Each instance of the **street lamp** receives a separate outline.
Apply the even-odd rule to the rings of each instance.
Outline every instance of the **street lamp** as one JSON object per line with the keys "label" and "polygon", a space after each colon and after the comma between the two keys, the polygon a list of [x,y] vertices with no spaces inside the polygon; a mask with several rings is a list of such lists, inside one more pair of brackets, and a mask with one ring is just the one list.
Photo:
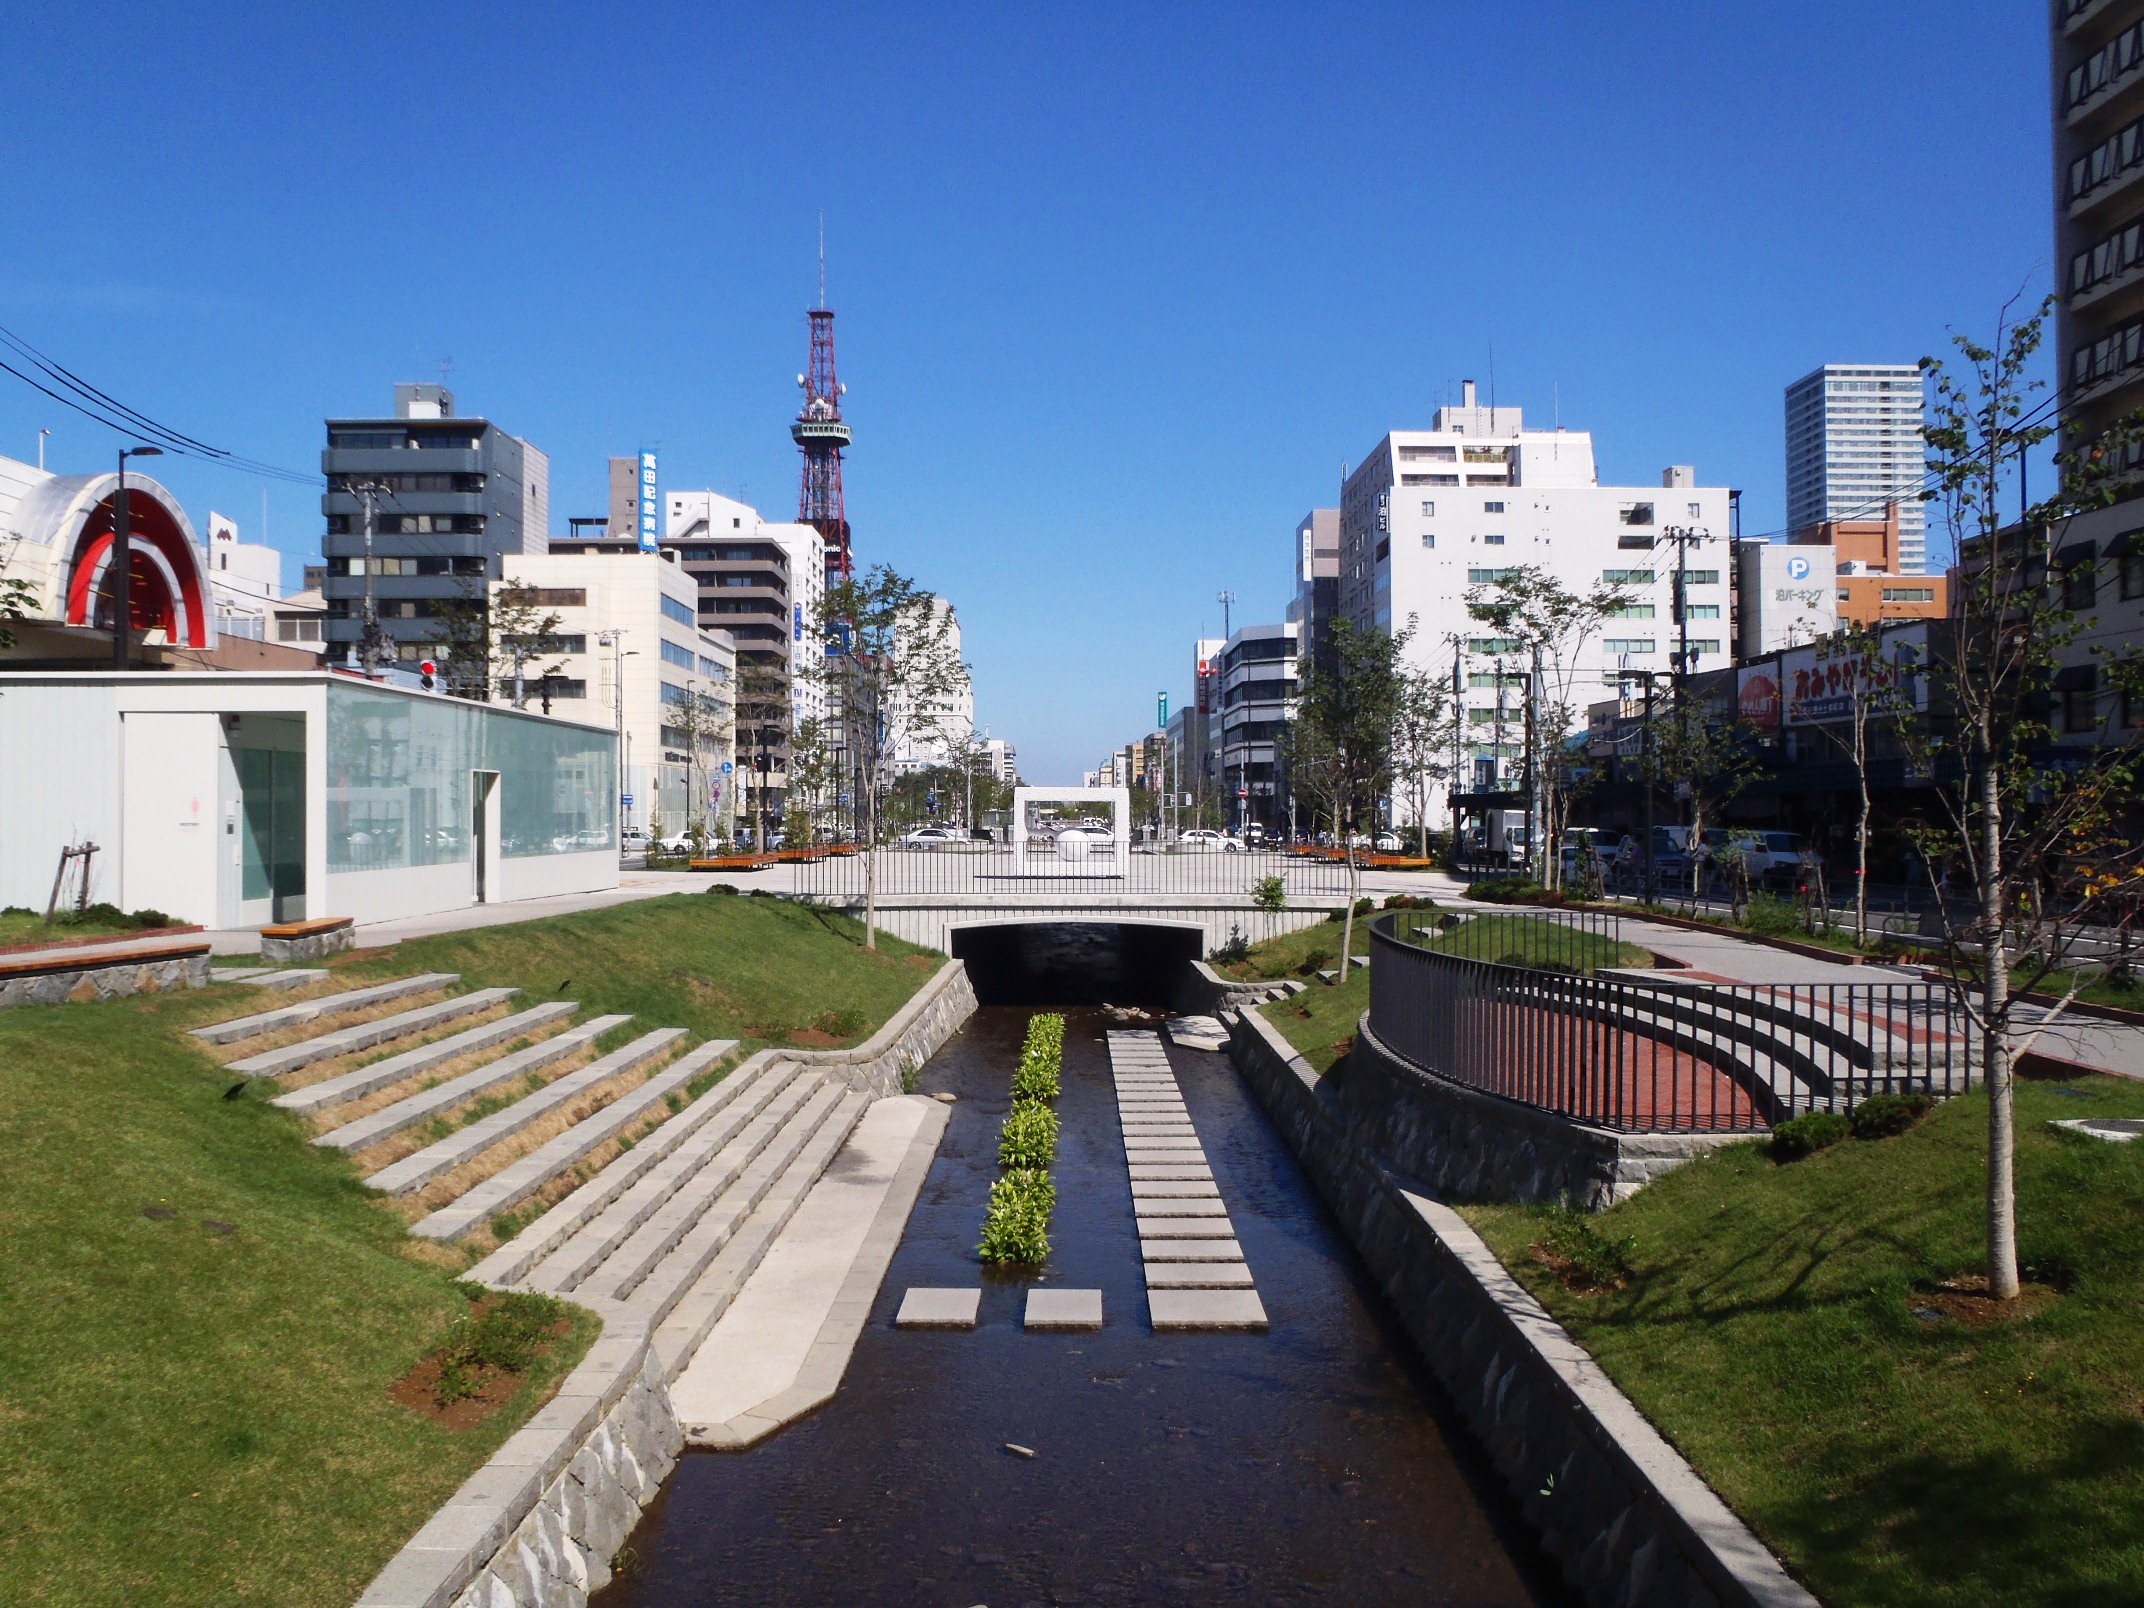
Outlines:
{"label": "street lamp", "polygon": [[125,469],[127,458],[163,455],[163,449],[153,446],[138,446],[121,449],[118,454],[118,484],[114,499],[114,535],[109,566],[112,579],[110,590],[113,607],[113,668],[118,671],[128,671],[131,663],[130,625],[131,621],[130,573],[131,567],[128,494],[125,479]]}

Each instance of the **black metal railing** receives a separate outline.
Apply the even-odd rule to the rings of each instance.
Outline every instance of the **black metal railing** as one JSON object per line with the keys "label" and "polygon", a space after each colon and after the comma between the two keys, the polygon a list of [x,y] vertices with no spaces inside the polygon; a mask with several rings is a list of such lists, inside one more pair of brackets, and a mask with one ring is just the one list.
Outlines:
{"label": "black metal railing", "polygon": [[[1448,929],[1420,912],[1396,912],[1373,920],[1369,1029],[1384,1046],[1416,1067],[1473,1088],[1610,1128],[1635,1132],[1757,1132],[1812,1109],[1845,1113],[1877,1093],[1957,1094],[1971,1085],[1975,1058],[1970,1020],[1947,985],[1927,982],[1728,983],[1623,974],[1613,917],[1564,912],[1476,917]],[[1472,923],[1485,923],[1477,943],[1466,937]]]}
{"label": "black metal railing", "polygon": [[[961,840],[894,842],[876,850],[875,883],[880,896],[1000,897],[1034,895],[1189,895],[1229,903],[1327,906],[1347,893],[1346,864],[1325,857],[1296,853],[1075,837],[1065,842],[1036,838],[1019,845]],[[836,902],[863,898],[868,868],[865,849],[844,845],[798,857],[797,891]]]}

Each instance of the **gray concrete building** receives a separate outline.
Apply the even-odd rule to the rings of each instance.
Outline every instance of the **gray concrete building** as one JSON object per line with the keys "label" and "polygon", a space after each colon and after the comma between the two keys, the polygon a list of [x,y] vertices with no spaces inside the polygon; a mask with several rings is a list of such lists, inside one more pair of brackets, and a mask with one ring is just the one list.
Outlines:
{"label": "gray concrete building", "polygon": [[1786,525],[1795,539],[1822,523],[1844,520],[1881,520],[1895,503],[1900,527],[1899,572],[1906,574],[1926,573],[1926,506],[1919,498],[1926,466],[1923,437],[1925,385],[1917,364],[1826,364],[1788,385],[1785,394]]}
{"label": "gray concrete building", "polygon": [[[543,451],[481,418],[456,417],[452,393],[437,384],[400,384],[392,416],[332,418],[326,421],[323,558],[324,646],[331,663],[353,656],[364,629],[364,600],[368,577],[391,658],[405,664],[444,655],[456,606],[485,606],[490,582],[500,578],[503,556],[546,551],[549,516],[549,463]],[[366,562],[365,493],[369,486],[375,511],[369,576]]]}
{"label": "gray concrete building", "polygon": [[2144,403],[2144,0],[2050,0],[2056,269],[2057,291],[2056,349],[2066,437],[2071,443],[2090,440]]}

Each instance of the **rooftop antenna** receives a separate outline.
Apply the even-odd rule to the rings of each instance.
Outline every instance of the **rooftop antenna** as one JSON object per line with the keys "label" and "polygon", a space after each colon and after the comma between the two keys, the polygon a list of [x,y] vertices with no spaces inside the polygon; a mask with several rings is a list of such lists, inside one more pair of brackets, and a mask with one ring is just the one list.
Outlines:
{"label": "rooftop antenna", "polygon": [[818,307],[823,310],[826,306],[825,289],[825,244],[824,213],[822,208],[819,213],[819,253],[818,257],[819,283]]}
{"label": "rooftop antenna", "polygon": [[1488,364],[1490,376],[1491,405],[1492,419],[1496,406],[1496,387],[1493,342],[1488,345]]}
{"label": "rooftop antenna", "polygon": [[1561,431],[1560,414],[1560,382],[1552,382],[1552,398],[1554,425],[1556,430]]}
{"label": "rooftop antenna", "polygon": [[443,389],[447,384],[448,378],[454,365],[451,355],[442,359],[438,366],[440,377],[440,383]]}

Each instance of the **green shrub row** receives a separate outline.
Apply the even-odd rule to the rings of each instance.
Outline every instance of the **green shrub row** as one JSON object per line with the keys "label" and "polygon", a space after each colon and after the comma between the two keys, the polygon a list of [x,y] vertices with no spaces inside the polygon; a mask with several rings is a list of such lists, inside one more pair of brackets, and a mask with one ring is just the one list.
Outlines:
{"label": "green shrub row", "polygon": [[1850,1117],[1824,1111],[1812,1112],[1780,1124],[1771,1132],[1770,1153],[1775,1161],[1792,1162],[1850,1137],[1873,1141],[1910,1130],[1933,1106],[1933,1097],[1925,1093],[1881,1094],[1871,1096],[1856,1106]]}
{"label": "green shrub row", "polygon": [[1041,1013],[1031,1018],[1012,1082],[1013,1104],[1000,1134],[999,1161],[1004,1172],[991,1188],[978,1253],[986,1263],[1040,1265],[1049,1255],[1048,1224],[1055,1197],[1049,1170],[1053,1166],[1058,1132],[1057,1114],[1044,1102],[1059,1095],[1065,1020],[1060,1013]]}

